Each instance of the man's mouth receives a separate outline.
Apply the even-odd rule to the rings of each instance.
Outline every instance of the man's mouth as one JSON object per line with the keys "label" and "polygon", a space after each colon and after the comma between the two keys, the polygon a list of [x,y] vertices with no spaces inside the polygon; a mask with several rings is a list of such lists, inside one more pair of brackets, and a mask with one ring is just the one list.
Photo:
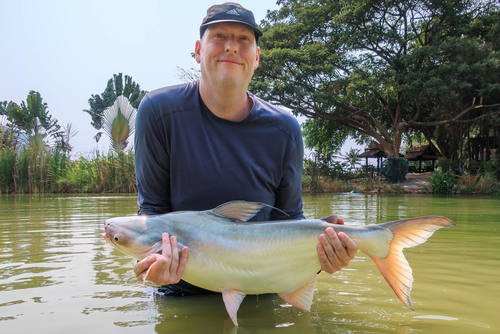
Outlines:
{"label": "man's mouth", "polygon": [[240,65],[242,64],[238,62],[238,61],[230,59],[223,59],[219,60],[219,62],[227,64]]}

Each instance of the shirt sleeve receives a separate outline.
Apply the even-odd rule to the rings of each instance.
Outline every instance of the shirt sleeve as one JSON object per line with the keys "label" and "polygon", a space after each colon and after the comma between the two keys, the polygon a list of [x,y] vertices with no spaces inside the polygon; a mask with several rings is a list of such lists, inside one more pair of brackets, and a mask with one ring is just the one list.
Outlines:
{"label": "shirt sleeve", "polygon": [[139,106],[136,118],[135,137],[134,142],[135,156],[136,183],[138,195],[139,214],[146,214],[150,215],[171,212],[172,210],[170,200],[170,159],[165,124],[159,121],[150,98],[146,95],[142,100]]}
{"label": "shirt sleeve", "polygon": [[302,179],[303,157],[303,143],[300,131],[296,136],[295,141],[295,146],[292,152],[290,160],[285,170],[285,173],[276,192],[276,197],[275,206],[288,214],[287,216],[277,210],[273,210],[271,214],[271,220],[298,219],[304,219],[302,203]]}

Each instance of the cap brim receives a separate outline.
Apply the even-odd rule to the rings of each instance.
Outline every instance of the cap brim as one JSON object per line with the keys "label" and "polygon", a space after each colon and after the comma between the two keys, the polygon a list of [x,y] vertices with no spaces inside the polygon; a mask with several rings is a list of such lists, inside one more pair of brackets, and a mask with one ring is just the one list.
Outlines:
{"label": "cap brim", "polygon": [[263,34],[260,30],[249,24],[248,23],[237,20],[233,20],[225,19],[223,20],[217,20],[209,22],[200,26],[201,27],[206,27],[212,24],[228,22],[233,22],[243,24],[253,29],[257,36],[262,36]]}

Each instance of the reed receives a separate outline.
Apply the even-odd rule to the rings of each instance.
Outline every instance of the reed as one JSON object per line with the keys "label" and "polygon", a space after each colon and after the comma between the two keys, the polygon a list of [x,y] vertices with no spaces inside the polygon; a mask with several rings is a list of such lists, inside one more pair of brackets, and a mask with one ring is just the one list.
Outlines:
{"label": "reed", "polygon": [[109,192],[132,193],[136,191],[135,182],[134,155],[130,152],[121,152],[108,155],[101,155],[97,153],[90,159],[81,158],[77,160],[71,161],[66,153],[55,151],[41,151],[25,150],[17,152],[9,150],[0,151],[0,193],[96,193]]}
{"label": "reed", "polygon": [[0,193],[8,193],[13,191],[14,185],[14,176],[13,171],[16,164],[16,155],[14,151],[9,149],[0,153]]}

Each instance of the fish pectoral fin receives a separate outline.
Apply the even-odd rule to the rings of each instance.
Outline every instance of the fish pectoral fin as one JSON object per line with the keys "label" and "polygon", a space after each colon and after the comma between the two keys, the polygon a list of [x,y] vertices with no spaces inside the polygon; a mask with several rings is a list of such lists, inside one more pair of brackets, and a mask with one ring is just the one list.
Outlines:
{"label": "fish pectoral fin", "polygon": [[223,290],[222,293],[223,300],[227,311],[229,315],[235,326],[238,326],[237,317],[237,312],[242,302],[246,295],[245,293],[235,290]]}
{"label": "fish pectoral fin", "polygon": [[295,307],[307,312],[310,312],[310,310],[314,294],[316,281],[316,274],[312,279],[308,281],[305,285],[298,289],[290,293],[284,294],[278,294],[283,300]]}
{"label": "fish pectoral fin", "polygon": [[321,218],[321,220],[322,220],[331,224],[340,224],[338,223],[339,221],[339,217],[336,215],[332,215],[330,216]]}

